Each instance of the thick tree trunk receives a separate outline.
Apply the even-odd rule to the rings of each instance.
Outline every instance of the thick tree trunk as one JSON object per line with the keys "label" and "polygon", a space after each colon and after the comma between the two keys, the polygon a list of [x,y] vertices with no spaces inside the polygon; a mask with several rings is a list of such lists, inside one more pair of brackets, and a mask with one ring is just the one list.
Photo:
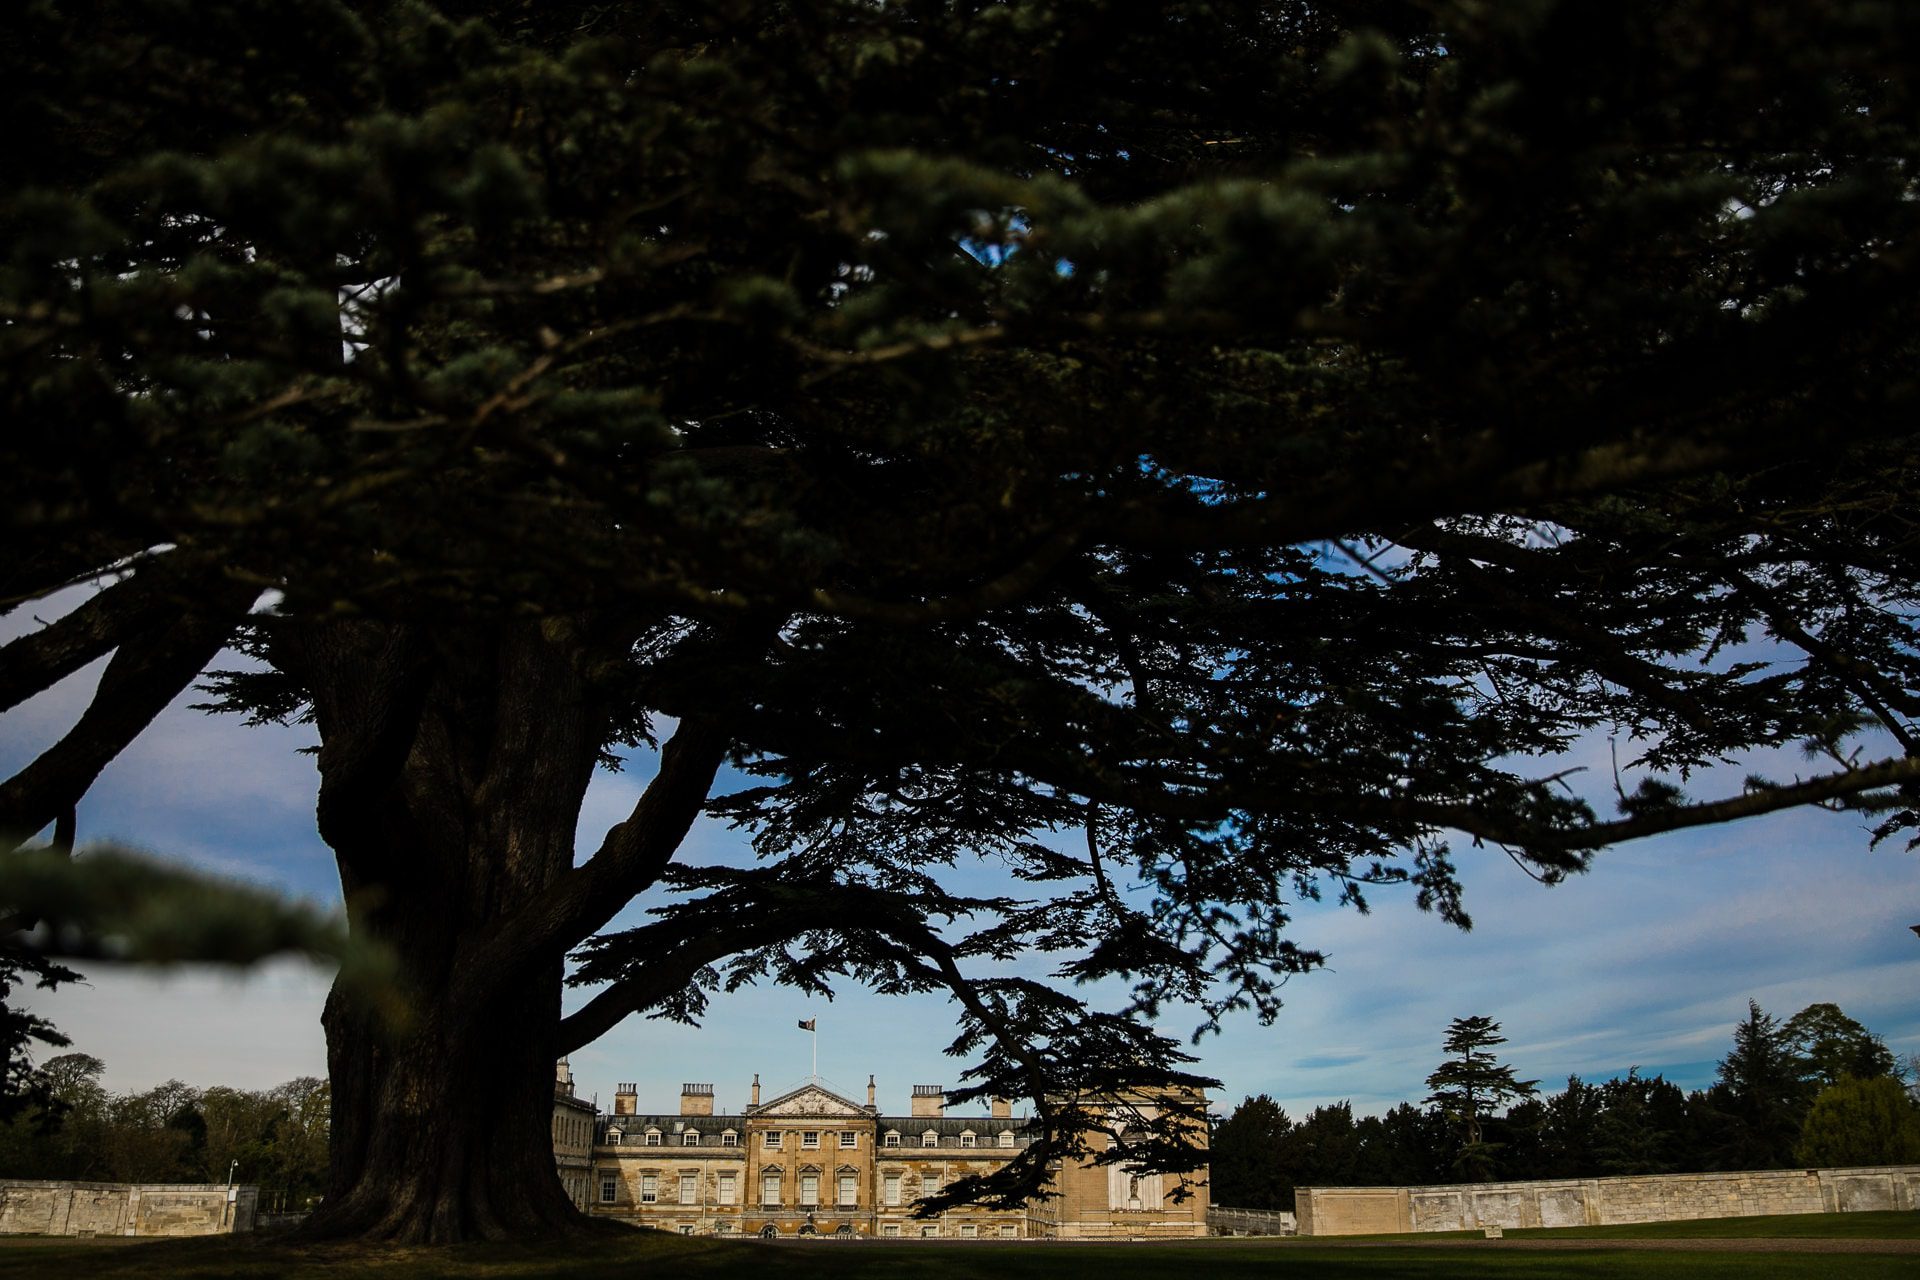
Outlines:
{"label": "thick tree trunk", "polygon": [[[343,991],[331,995],[324,1016],[332,1091],[330,1194],[311,1225],[316,1234],[427,1243],[558,1233],[583,1222],[557,1180],[550,1131],[553,1100],[552,1034],[559,1016],[559,968],[545,966],[496,991],[483,1009],[462,1011],[426,1006],[399,1036],[382,1026],[380,1015]],[[415,986],[415,1000],[431,995]]]}
{"label": "thick tree trunk", "polygon": [[315,1234],[429,1243],[547,1233],[583,1224],[557,1179],[550,1138],[554,1055],[565,939],[529,951],[497,945],[504,926],[572,868],[575,823],[605,725],[585,681],[578,633],[550,622],[503,627],[488,636],[342,623],[292,636],[288,651],[313,696],[322,735],[320,829],[337,854],[353,927],[393,946],[402,965],[399,1018],[377,997],[336,984],[325,1011],[332,1096],[331,1190],[308,1227]]}

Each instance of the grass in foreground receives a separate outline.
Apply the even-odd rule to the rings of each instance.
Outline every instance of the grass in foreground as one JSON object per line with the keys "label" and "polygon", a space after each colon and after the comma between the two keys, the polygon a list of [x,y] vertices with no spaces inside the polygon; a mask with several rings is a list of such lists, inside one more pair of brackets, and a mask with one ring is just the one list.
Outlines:
{"label": "grass in foreground", "polygon": [[152,1280],[450,1280],[604,1280],[608,1275],[641,1274],[708,1280],[763,1280],[769,1272],[788,1280],[969,1280],[989,1273],[997,1280],[1050,1280],[1093,1273],[1105,1280],[1155,1280],[1182,1272],[1227,1280],[1470,1280],[1477,1277],[1526,1277],[1548,1280],[1751,1278],[1758,1280],[1825,1280],[1842,1271],[1851,1280],[1909,1280],[1916,1268],[1914,1255],[1529,1250],[1511,1243],[1474,1247],[1337,1247],[1307,1241],[1217,1240],[1178,1245],[972,1244],[768,1244],[691,1240],[654,1232],[544,1244],[476,1245],[439,1249],[403,1249],[347,1245],[302,1245],[268,1236],[116,1244],[43,1240],[0,1241],[0,1280],[40,1280],[51,1275]]}

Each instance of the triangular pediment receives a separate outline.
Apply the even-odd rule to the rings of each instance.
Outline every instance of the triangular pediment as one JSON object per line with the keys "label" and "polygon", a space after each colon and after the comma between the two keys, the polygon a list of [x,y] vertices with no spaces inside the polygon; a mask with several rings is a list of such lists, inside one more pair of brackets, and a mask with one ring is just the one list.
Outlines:
{"label": "triangular pediment", "polygon": [[862,1117],[867,1115],[865,1108],[854,1102],[818,1085],[808,1084],[773,1099],[754,1110],[755,1114],[781,1116]]}

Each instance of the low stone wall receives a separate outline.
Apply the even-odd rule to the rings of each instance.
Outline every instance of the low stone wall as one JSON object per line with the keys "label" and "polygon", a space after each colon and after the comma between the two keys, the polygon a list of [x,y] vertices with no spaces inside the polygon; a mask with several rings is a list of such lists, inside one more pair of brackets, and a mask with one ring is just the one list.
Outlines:
{"label": "low stone wall", "polygon": [[1711,1173],[1431,1186],[1297,1188],[1296,1200],[1300,1234],[1321,1236],[1504,1228],[1572,1226],[1785,1214],[1920,1208],[1920,1165],[1903,1166]]}
{"label": "low stone wall", "polygon": [[1293,1212],[1254,1210],[1215,1206],[1207,1208],[1206,1221],[1209,1233],[1219,1235],[1295,1235],[1297,1229],[1296,1216]]}
{"label": "low stone wall", "polygon": [[259,1188],[216,1184],[115,1184],[79,1182],[0,1181],[0,1234],[79,1236],[181,1236],[223,1234],[253,1230]]}

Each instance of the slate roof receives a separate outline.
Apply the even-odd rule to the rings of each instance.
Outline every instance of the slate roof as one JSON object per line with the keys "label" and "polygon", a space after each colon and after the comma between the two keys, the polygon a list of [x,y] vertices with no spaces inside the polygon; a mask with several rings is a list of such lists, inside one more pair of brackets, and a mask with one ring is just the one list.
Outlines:
{"label": "slate roof", "polygon": [[718,1145],[718,1137],[724,1130],[731,1129],[744,1140],[747,1129],[747,1117],[740,1115],[684,1116],[677,1113],[670,1114],[603,1115],[598,1130],[598,1138],[604,1142],[608,1128],[618,1126],[623,1132],[623,1145],[642,1146],[640,1137],[649,1126],[662,1132],[662,1146],[679,1146],[679,1134],[689,1128],[697,1130],[702,1136],[702,1146]]}
{"label": "slate roof", "polygon": [[890,1129],[902,1134],[902,1148],[922,1146],[921,1136],[930,1130],[939,1134],[939,1147],[960,1149],[960,1138],[963,1132],[973,1132],[981,1148],[996,1148],[1000,1132],[1011,1130],[1015,1133],[1015,1147],[1026,1147],[1031,1141],[1025,1131],[1028,1122],[1021,1118],[975,1116],[916,1117],[912,1116],[881,1116],[876,1122],[879,1133],[883,1135]]}

